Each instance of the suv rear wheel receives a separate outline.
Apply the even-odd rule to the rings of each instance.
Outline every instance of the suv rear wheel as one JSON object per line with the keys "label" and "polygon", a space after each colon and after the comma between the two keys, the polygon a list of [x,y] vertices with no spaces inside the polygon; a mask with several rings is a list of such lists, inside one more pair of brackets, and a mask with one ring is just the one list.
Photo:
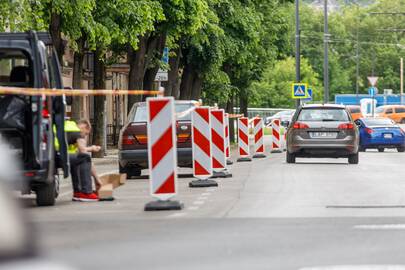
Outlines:
{"label": "suv rear wheel", "polygon": [[349,164],[358,164],[359,162],[359,153],[355,153],[357,154],[354,154],[350,156],[349,156],[348,160]]}
{"label": "suv rear wheel", "polygon": [[290,154],[287,150],[286,155],[286,162],[289,163],[294,163],[296,162],[296,158],[295,154],[291,153]]}
{"label": "suv rear wheel", "polygon": [[124,167],[120,165],[119,166],[119,171],[122,175],[122,173],[126,173],[127,174],[127,178],[130,179],[132,177],[141,176],[141,169],[136,167]]}
{"label": "suv rear wheel", "polygon": [[51,206],[55,204],[55,200],[57,196],[57,186],[54,179],[51,183],[43,185],[36,190],[36,201],[38,206]]}

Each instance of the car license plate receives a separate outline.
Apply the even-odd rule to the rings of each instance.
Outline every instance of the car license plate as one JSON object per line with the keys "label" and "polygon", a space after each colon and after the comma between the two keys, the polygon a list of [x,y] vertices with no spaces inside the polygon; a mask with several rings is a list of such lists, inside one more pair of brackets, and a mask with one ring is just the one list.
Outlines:
{"label": "car license plate", "polygon": [[385,139],[392,139],[392,137],[393,137],[391,133],[385,133],[384,136]]}
{"label": "car license plate", "polygon": [[310,137],[313,138],[326,138],[324,139],[336,138],[337,134],[336,132],[310,132]]}

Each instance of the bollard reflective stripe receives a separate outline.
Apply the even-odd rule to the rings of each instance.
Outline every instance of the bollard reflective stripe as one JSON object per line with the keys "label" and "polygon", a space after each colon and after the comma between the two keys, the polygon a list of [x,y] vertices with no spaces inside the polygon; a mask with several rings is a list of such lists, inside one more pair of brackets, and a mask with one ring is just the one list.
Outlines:
{"label": "bollard reflective stripe", "polygon": [[242,157],[249,157],[250,153],[249,147],[248,128],[248,118],[244,117],[238,119],[238,144],[239,156]]}
{"label": "bollard reflective stripe", "polygon": [[207,179],[212,176],[212,157],[211,134],[210,107],[196,107],[192,114],[192,142],[193,164],[193,174],[195,178],[202,179]]}
{"label": "bollard reflective stripe", "polygon": [[165,98],[147,98],[148,126],[147,125],[148,140],[148,148],[150,179],[150,191],[152,196],[160,200],[167,200],[176,195],[177,193],[177,188],[176,184],[177,176],[176,172],[177,168],[176,130],[174,103],[174,99],[170,97]]}

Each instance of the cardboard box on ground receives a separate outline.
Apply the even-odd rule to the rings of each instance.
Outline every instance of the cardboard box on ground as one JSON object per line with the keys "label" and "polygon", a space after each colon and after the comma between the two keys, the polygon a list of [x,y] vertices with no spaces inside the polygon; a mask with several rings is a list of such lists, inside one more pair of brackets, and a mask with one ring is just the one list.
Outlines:
{"label": "cardboard box on ground", "polygon": [[102,184],[99,190],[98,191],[98,195],[100,199],[112,199],[113,197],[113,190],[118,187],[125,184],[127,178],[126,174],[121,174],[107,173],[109,174],[104,174],[99,177],[99,179]]}

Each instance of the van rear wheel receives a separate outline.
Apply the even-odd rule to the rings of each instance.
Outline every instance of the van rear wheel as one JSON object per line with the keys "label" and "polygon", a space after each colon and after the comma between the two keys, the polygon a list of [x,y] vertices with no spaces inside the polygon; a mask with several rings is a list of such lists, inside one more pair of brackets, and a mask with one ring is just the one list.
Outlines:
{"label": "van rear wheel", "polygon": [[36,201],[38,206],[52,206],[55,204],[56,194],[56,185],[55,181],[52,181],[51,183],[43,185],[36,190]]}

